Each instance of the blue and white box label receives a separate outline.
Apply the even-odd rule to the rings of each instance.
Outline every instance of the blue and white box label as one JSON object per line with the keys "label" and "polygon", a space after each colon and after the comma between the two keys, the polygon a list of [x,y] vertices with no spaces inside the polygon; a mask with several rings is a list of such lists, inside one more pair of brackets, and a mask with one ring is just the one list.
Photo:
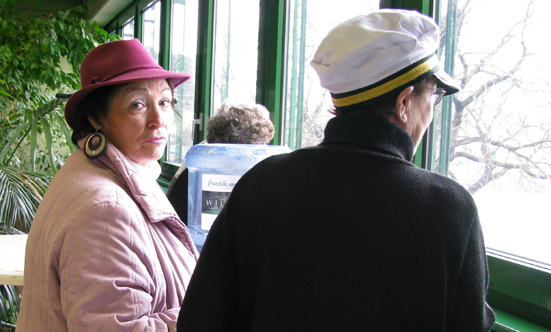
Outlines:
{"label": "blue and white box label", "polygon": [[206,174],[202,174],[202,205],[201,226],[201,230],[209,231],[214,221],[222,209],[230,195],[236,183],[240,179],[241,175]]}

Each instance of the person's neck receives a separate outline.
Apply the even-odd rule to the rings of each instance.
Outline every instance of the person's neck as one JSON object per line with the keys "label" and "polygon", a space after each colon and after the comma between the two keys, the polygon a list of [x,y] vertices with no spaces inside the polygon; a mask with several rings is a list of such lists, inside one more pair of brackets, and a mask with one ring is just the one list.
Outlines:
{"label": "person's neck", "polygon": [[131,159],[130,158],[125,156],[126,158],[129,162],[139,174],[141,174],[144,178],[149,179],[156,181],[158,177],[159,177],[161,172],[161,168],[158,162],[154,161],[150,163],[146,166],[143,166],[135,162]]}

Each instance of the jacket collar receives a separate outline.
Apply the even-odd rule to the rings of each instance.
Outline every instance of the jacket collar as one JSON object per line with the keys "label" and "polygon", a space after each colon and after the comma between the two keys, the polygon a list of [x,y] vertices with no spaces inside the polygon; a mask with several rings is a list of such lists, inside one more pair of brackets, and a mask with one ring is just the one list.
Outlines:
{"label": "jacket collar", "polygon": [[406,131],[388,120],[381,119],[366,115],[354,115],[353,114],[333,117],[328,123],[325,129],[325,137],[322,144],[350,144],[372,150],[376,150],[380,152],[391,154],[407,161],[411,161],[413,157],[414,144],[412,139]]}
{"label": "jacket collar", "polygon": [[[114,172],[122,177],[131,195],[147,216],[151,222],[157,222],[163,220],[178,219],[178,222],[183,224],[178,218],[174,209],[166,197],[164,192],[151,174],[145,174],[144,170],[138,170],[121,151],[108,141],[107,143],[107,149],[104,155],[97,159]],[[82,149],[88,137],[79,140],[78,145]]]}

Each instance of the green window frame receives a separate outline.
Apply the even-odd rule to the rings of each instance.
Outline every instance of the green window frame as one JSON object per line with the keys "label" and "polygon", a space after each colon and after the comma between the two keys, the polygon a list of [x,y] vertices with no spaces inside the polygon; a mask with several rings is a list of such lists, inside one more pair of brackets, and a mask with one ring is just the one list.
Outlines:
{"label": "green window frame", "polygon": [[[494,250],[488,250],[488,260],[491,280],[488,301],[497,313],[497,321],[492,330],[499,331],[551,331],[551,266],[540,265]],[[258,61],[256,102],[265,105],[274,112],[273,119],[276,130],[273,144],[281,144],[282,111],[285,89],[285,48],[289,1],[285,0],[260,0],[259,10]],[[195,97],[195,118],[199,119],[194,130],[194,144],[202,141],[205,137],[206,122],[211,108],[214,23],[216,0],[199,0],[198,39]],[[115,31],[120,34],[124,24],[134,19],[135,37],[141,40],[142,18],[143,9],[155,1],[135,0],[104,27],[108,31]],[[439,0],[380,0],[380,7],[414,9],[432,17]],[[167,69],[170,46],[170,0],[160,0],[162,5],[162,15],[161,48],[160,64]],[[430,168],[433,162],[431,158],[434,147],[434,126],[427,131],[415,159],[415,163],[422,168]],[[159,182],[166,187],[179,165],[162,162],[163,174]],[[444,144],[440,144],[441,154],[446,155],[446,134],[450,129],[444,125]],[[449,123],[450,107],[444,100],[444,123]],[[441,171],[445,173],[445,162]]]}

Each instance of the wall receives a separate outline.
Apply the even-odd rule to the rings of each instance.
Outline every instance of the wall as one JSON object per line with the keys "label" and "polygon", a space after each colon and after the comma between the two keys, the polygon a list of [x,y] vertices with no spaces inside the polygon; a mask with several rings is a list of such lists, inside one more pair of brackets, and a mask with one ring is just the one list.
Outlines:
{"label": "wall", "polygon": [[45,0],[29,0],[25,1],[17,1],[14,8],[24,15],[26,14],[39,15],[46,15],[52,12],[68,10],[77,6],[82,6],[87,12],[87,16],[88,20],[93,20],[103,27],[127,6],[133,1],[131,0]]}
{"label": "wall", "polygon": [[82,6],[85,0],[46,0],[48,1],[40,0],[29,0],[27,1],[16,1],[15,5],[15,9],[24,14],[42,15],[46,15],[52,12],[59,11],[67,10],[74,7],[78,6]]}

